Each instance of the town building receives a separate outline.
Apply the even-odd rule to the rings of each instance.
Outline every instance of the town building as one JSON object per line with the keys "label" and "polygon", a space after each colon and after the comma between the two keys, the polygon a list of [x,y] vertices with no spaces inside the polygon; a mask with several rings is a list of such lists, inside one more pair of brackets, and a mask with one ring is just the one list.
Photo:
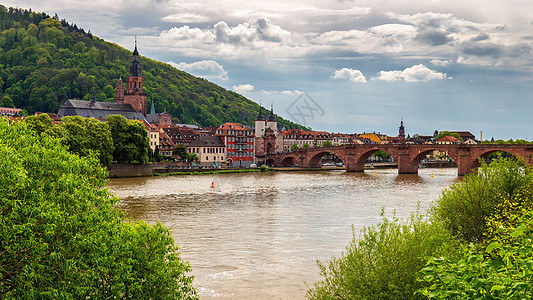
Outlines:
{"label": "town building", "polygon": [[333,146],[336,146],[348,144],[354,144],[354,142],[351,136],[347,134],[335,133],[334,133],[330,135],[330,141]]}
{"label": "town building", "polygon": [[167,156],[171,156],[174,149],[176,145],[163,129],[159,128],[159,141],[158,150],[160,154]]}
{"label": "town building", "polygon": [[459,144],[460,142],[460,140],[453,136],[444,136],[444,137],[434,142],[437,144]]}
{"label": "town building", "polygon": [[184,127],[180,127],[175,125],[168,126],[157,126],[165,132],[175,145],[182,144],[186,146],[195,140],[199,135],[193,129]]}
{"label": "town building", "polygon": [[289,129],[289,130],[282,132],[283,138],[283,151],[290,151],[295,143],[299,148],[303,148],[305,144],[310,146],[308,147],[313,147],[320,146],[326,141],[331,141],[331,136],[328,132],[322,131],[304,131],[300,129]]}
{"label": "town building", "polygon": [[388,140],[389,143],[400,144],[405,144],[407,141],[407,139],[405,135],[405,128],[403,122],[403,120],[401,120],[401,123],[399,127],[399,133],[397,137],[389,137]]}
{"label": "town building", "polygon": [[220,166],[226,162],[226,147],[219,136],[213,136],[203,135],[197,137],[194,141],[187,146],[188,153],[195,153],[198,157],[197,163],[201,166]]}
{"label": "town building", "polygon": [[14,108],[10,108],[0,107],[0,116],[14,117],[19,116],[21,109]]}
{"label": "town building", "polygon": [[226,123],[215,129],[215,135],[221,138],[226,147],[226,158],[229,165],[235,167],[248,167],[255,162],[254,136],[254,132],[251,128],[240,123]]}
{"label": "town building", "polygon": [[160,132],[156,126],[154,125],[150,125],[148,129],[149,138],[150,142],[150,148],[151,148],[153,152],[160,146]]}

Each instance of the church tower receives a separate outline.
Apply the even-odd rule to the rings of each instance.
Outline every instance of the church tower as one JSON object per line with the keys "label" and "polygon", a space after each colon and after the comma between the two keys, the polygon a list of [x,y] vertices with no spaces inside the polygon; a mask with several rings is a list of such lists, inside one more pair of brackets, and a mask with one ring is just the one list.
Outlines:
{"label": "church tower", "polygon": [[405,135],[405,129],[403,124],[403,120],[402,118],[401,123],[399,129],[399,134],[398,136],[401,142],[404,143],[405,143],[406,140]]}
{"label": "church tower", "polygon": [[142,113],[146,116],[147,112],[146,103],[147,95],[143,92],[142,77],[141,72],[142,70],[139,57],[139,53],[137,49],[137,41],[135,41],[135,48],[133,52],[133,59],[132,63],[130,67],[130,74],[125,95],[124,96],[124,103],[130,103],[134,109]]}

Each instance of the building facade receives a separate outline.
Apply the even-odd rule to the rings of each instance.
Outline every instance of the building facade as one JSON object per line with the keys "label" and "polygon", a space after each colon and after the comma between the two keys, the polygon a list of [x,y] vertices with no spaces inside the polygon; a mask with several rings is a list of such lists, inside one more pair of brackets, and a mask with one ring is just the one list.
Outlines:
{"label": "building facade", "polygon": [[228,165],[235,167],[248,167],[255,161],[254,134],[253,130],[249,127],[238,123],[226,123],[215,129],[215,135],[221,138],[222,141],[225,145],[227,150],[226,157]]}
{"label": "building facade", "polygon": [[201,166],[220,166],[226,162],[226,147],[219,136],[210,136],[204,135],[198,137],[191,143],[187,147],[188,153],[194,153],[197,155],[198,159],[197,163]]}

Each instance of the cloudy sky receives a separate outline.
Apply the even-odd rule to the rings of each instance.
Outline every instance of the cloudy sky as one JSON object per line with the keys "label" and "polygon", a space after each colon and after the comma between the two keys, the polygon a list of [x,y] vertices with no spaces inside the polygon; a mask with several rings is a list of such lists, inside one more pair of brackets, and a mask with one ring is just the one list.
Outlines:
{"label": "cloudy sky", "polygon": [[132,50],[137,33],[140,54],[172,65],[177,68],[209,80],[269,107],[272,102],[277,114],[313,128],[333,132],[379,132],[395,135],[402,117],[408,134],[432,134],[434,130],[469,130],[479,138],[481,130],[484,138],[533,138],[533,1],[529,0],[344,0],[270,1],[212,0],[202,1],[180,0],[7,0],[4,4],[58,15],[105,39]]}

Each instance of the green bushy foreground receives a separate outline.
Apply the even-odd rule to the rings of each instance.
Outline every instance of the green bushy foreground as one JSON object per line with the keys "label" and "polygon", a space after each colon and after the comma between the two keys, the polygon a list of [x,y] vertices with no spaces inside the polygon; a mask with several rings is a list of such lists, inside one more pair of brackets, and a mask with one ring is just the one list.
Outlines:
{"label": "green bushy foreground", "polygon": [[0,298],[15,299],[80,299],[84,298],[191,299],[198,298],[192,284],[189,265],[181,260],[169,230],[160,224],[150,226],[143,222],[132,222],[125,219],[122,213],[114,207],[118,200],[104,188],[106,173],[105,169],[99,166],[96,156],[90,154],[83,158],[69,153],[59,140],[47,134],[37,135],[23,122],[11,122],[1,119],[0,127]]}
{"label": "green bushy foreground", "polygon": [[533,170],[518,158],[501,158],[489,164],[482,164],[479,170],[470,174],[444,191],[426,217],[416,214],[404,221],[396,219],[389,220],[385,218],[377,225],[365,229],[361,238],[355,237],[340,258],[334,258],[326,265],[319,263],[323,279],[307,292],[310,299],[533,299]]}

